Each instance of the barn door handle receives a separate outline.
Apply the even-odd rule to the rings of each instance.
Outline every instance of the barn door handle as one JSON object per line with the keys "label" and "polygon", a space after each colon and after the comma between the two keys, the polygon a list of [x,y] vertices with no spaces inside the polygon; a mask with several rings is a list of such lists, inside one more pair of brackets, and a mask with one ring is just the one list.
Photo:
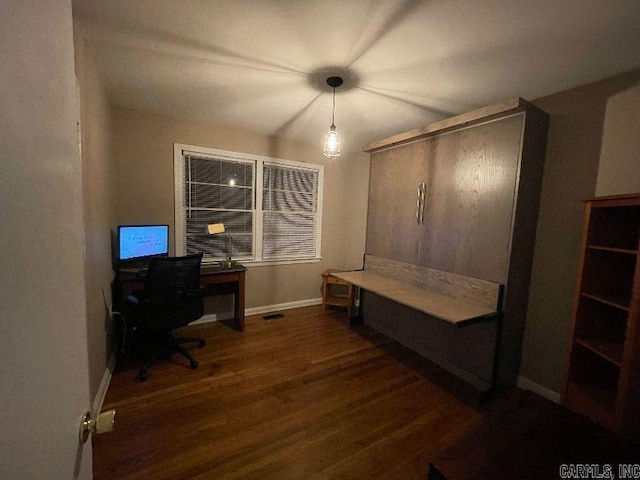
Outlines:
{"label": "barn door handle", "polygon": [[416,215],[416,221],[419,225],[424,223],[424,213],[426,193],[426,184],[422,181],[418,186],[417,196]]}
{"label": "barn door handle", "polygon": [[419,225],[421,221],[421,188],[423,184],[424,183],[420,183],[419,185],[418,183],[416,202],[416,209],[415,213],[416,223]]}

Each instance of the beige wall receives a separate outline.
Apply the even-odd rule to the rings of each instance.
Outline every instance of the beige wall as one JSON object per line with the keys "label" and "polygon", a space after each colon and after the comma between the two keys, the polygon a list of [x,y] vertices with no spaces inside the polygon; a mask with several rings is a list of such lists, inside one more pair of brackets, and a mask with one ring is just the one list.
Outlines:
{"label": "beige wall", "polygon": [[564,381],[579,250],[583,219],[583,206],[581,200],[594,196],[607,99],[640,80],[640,70],[538,99],[532,102],[550,114],[550,126],[532,271],[531,283],[520,375],[556,392],[560,392]]}
{"label": "beige wall", "polygon": [[597,179],[596,192],[598,196],[623,194],[640,192],[640,84],[608,99],[605,119],[604,132]]}
{"label": "beige wall", "polygon": [[110,123],[109,104],[93,58],[90,50],[86,48],[82,36],[82,29],[74,25],[76,74],[80,85],[83,178],[86,296],[87,308],[87,324],[91,397],[96,398],[113,347],[112,336],[113,328],[108,308],[111,302],[111,293],[110,284],[113,278],[111,259],[111,243],[110,232],[115,223],[115,179],[116,169],[110,150]]}
{"label": "beige wall", "polygon": [[366,209],[368,190],[368,155],[358,153],[330,161],[322,157],[320,142],[312,146],[290,142],[242,130],[180,121],[161,115],[114,107],[112,120],[114,135],[114,155],[117,160],[118,192],[118,223],[145,223],[150,222],[169,223],[173,232],[174,214],[173,171],[173,143],[180,143],[260,155],[325,165],[322,243],[322,261],[318,263],[257,267],[250,267],[247,273],[246,307],[251,308],[320,298],[321,272],[326,268],[352,269],[361,267],[365,239]]}

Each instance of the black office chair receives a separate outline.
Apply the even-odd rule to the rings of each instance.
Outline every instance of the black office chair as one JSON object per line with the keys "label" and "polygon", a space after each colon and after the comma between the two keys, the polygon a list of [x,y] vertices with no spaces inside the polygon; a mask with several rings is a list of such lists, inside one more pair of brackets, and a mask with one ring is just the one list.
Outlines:
{"label": "black office chair", "polygon": [[148,377],[148,369],[160,358],[168,358],[175,353],[179,353],[188,359],[191,369],[197,368],[198,363],[181,345],[185,343],[196,342],[199,349],[206,343],[203,339],[194,337],[178,338],[173,336],[172,331],[203,317],[204,310],[200,280],[200,270],[202,254],[179,257],[159,257],[151,260],[144,282],[144,290],[138,291],[127,297],[129,310],[138,329],[138,335],[146,342],[150,342],[154,352],[138,372],[137,379],[144,382]]}

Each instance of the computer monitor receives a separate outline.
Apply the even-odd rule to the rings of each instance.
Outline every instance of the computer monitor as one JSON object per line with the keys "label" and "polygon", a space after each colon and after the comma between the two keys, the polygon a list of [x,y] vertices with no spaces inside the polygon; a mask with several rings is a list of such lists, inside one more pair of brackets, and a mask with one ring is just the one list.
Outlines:
{"label": "computer monitor", "polygon": [[169,252],[169,229],[168,225],[119,225],[117,232],[117,249],[116,253],[118,264],[121,265],[131,264],[133,265],[142,263],[156,256],[167,256]]}

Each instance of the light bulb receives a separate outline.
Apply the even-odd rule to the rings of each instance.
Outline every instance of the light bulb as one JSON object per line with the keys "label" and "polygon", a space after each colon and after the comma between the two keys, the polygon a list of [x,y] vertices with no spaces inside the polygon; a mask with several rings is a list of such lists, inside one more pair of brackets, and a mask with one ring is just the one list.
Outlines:
{"label": "light bulb", "polygon": [[340,138],[335,126],[332,124],[329,131],[326,136],[325,141],[323,154],[328,158],[338,158],[341,154],[340,142]]}

